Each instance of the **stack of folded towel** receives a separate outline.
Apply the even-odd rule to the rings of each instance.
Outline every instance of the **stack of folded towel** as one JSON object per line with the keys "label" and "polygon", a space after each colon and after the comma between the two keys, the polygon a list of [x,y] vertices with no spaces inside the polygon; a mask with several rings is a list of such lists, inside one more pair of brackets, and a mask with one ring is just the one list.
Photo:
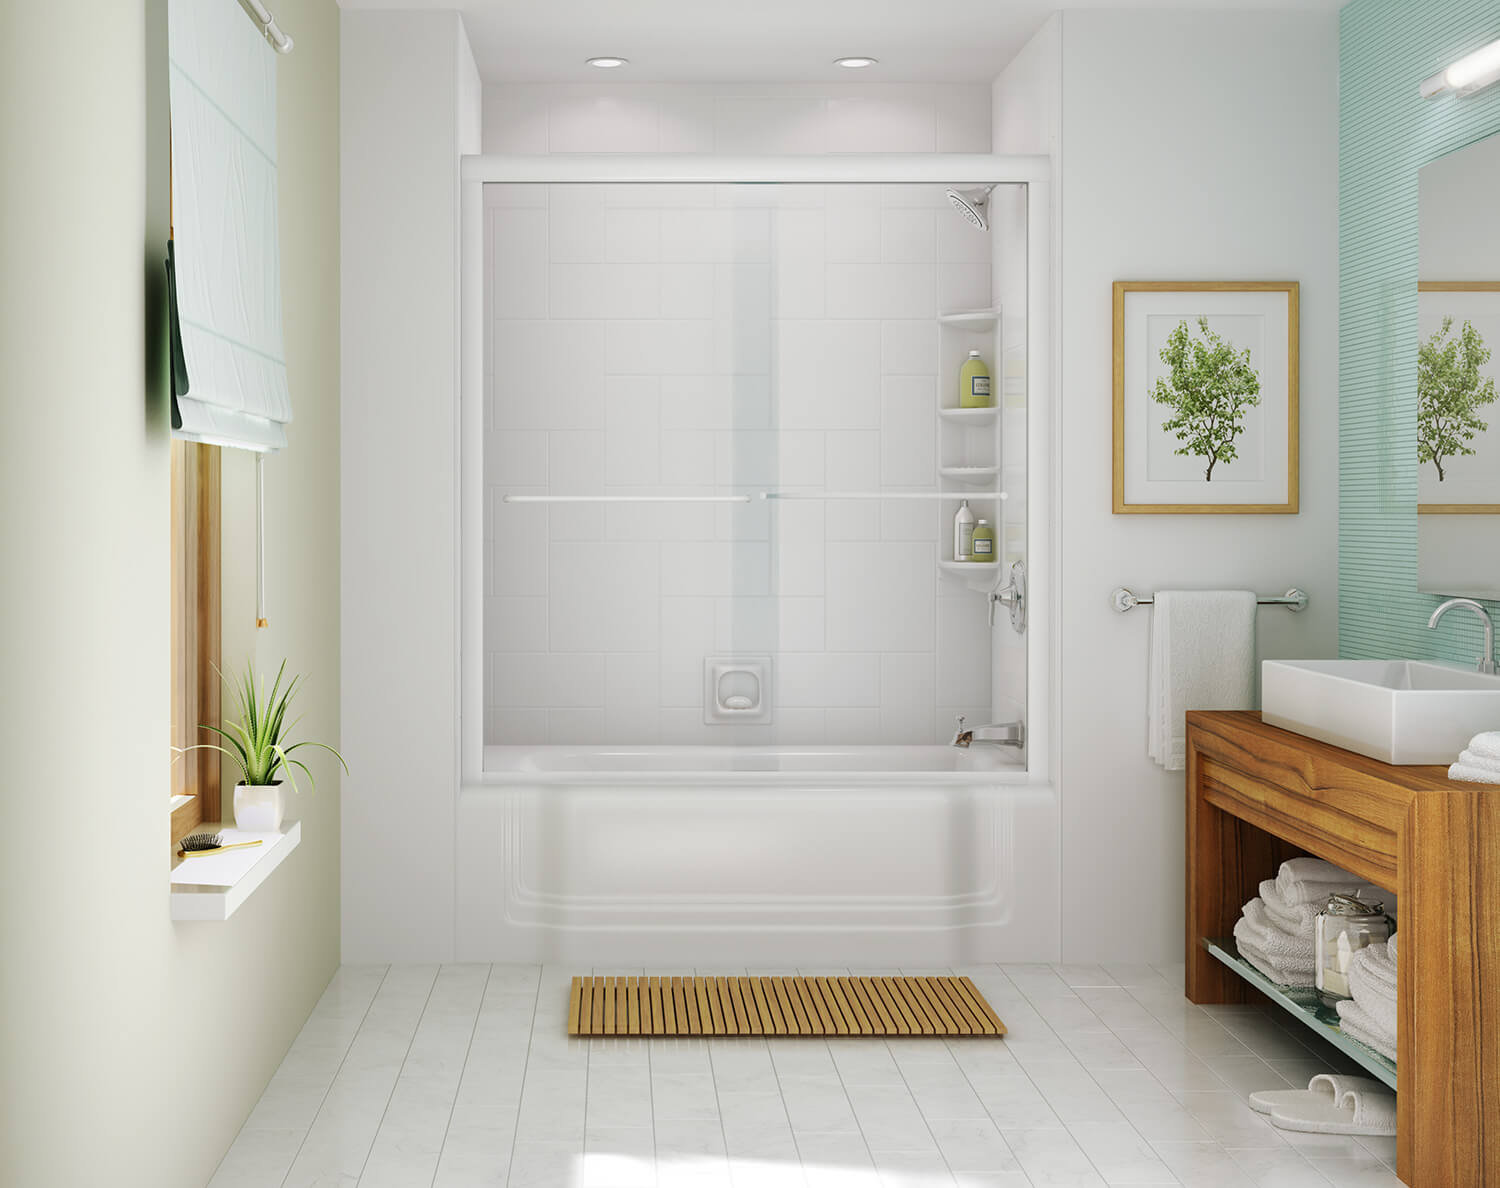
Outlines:
{"label": "stack of folded towel", "polygon": [[1489,784],[1500,784],[1500,730],[1476,735],[1449,770],[1449,779]]}
{"label": "stack of folded towel", "polygon": [[1336,1004],[1341,1030],[1393,1061],[1397,1059],[1397,935],[1392,935],[1387,943],[1370,945],[1354,954],[1349,967],[1350,999]]}
{"label": "stack of folded towel", "polygon": [[1316,915],[1324,908],[1330,895],[1336,893],[1383,901],[1387,912],[1395,915],[1390,894],[1368,886],[1355,876],[1321,859],[1302,857],[1283,862],[1275,879],[1260,883],[1260,895],[1245,905],[1241,919],[1235,924],[1234,935],[1240,955],[1267,977],[1282,985],[1308,987],[1315,985],[1314,932]]}

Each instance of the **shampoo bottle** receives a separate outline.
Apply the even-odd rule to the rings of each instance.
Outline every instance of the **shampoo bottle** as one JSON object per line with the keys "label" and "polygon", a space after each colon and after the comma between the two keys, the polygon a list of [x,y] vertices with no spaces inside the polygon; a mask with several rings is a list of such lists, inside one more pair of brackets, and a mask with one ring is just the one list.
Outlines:
{"label": "shampoo bottle", "polygon": [[987,408],[992,406],[991,379],[988,367],[980,356],[978,350],[972,350],[961,369],[959,383],[959,408]]}
{"label": "shampoo bottle", "polygon": [[985,518],[979,518],[972,531],[970,560],[977,562],[993,562],[996,556],[994,531]]}
{"label": "shampoo bottle", "polygon": [[963,500],[956,514],[954,522],[953,555],[955,561],[968,561],[972,559],[972,540],[975,530],[975,518],[969,507],[967,500]]}

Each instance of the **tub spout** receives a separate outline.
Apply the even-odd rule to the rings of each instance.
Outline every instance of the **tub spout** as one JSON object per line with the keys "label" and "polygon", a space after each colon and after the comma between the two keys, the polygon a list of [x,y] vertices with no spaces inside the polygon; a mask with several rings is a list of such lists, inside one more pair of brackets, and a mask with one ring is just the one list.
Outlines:
{"label": "tub spout", "polygon": [[1025,725],[1023,721],[990,724],[966,730],[964,726],[964,716],[960,714],[957,718],[957,729],[949,745],[961,748],[968,748],[974,745],[1023,748],[1025,744]]}

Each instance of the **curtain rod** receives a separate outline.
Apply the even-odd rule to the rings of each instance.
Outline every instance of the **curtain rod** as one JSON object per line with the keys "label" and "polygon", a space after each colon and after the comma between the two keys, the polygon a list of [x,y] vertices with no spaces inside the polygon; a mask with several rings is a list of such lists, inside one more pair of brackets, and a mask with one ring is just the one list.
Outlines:
{"label": "curtain rod", "polygon": [[271,46],[280,54],[290,53],[294,46],[294,41],[277,23],[273,15],[257,0],[240,0],[241,5],[256,24]]}

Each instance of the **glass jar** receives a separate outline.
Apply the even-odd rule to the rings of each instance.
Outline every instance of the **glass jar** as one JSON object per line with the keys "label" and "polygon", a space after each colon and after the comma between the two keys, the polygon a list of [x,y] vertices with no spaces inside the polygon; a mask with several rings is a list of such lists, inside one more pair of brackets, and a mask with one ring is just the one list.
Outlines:
{"label": "glass jar", "polygon": [[1320,998],[1330,1006],[1351,997],[1348,974],[1354,955],[1362,948],[1387,941],[1391,933],[1391,920],[1383,913],[1383,903],[1362,901],[1349,895],[1332,894],[1325,908],[1315,917],[1315,985]]}

